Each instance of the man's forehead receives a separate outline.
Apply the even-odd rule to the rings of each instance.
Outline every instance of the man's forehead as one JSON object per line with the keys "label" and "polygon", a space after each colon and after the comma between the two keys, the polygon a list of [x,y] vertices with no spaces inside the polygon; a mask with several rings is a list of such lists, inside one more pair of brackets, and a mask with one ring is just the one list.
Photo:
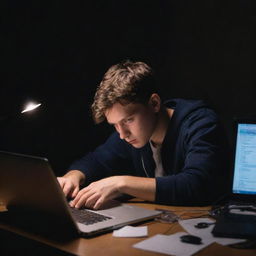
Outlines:
{"label": "man's forehead", "polygon": [[111,108],[109,108],[105,111],[105,115],[108,122],[113,124],[121,121],[129,116],[134,114],[138,112],[141,107],[143,107],[143,105],[138,103],[131,103],[124,105],[123,105],[119,103],[115,103]]}

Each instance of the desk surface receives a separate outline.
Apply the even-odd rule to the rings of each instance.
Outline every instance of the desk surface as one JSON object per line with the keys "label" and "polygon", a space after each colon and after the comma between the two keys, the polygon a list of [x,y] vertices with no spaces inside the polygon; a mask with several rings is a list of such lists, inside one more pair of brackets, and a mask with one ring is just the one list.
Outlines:
{"label": "desk surface", "polygon": [[[146,238],[117,238],[112,236],[112,233],[104,234],[90,239],[78,238],[65,243],[53,241],[31,234],[10,226],[0,223],[0,229],[10,231],[27,238],[32,239],[51,246],[76,255],[100,256],[101,255],[107,256],[114,255],[130,256],[131,255],[135,256],[152,255],[164,255],[161,254],[145,251],[133,248],[132,245]],[[195,255],[202,256],[206,255],[209,256],[220,256],[224,255],[235,256],[256,256],[256,249],[250,250],[246,250],[236,249],[214,243],[200,251]],[[173,211],[182,218],[189,218],[205,216],[210,207],[180,207],[166,206],[136,202],[130,202],[143,207],[150,209],[158,208],[171,210]],[[158,234],[172,234],[180,231],[184,231],[178,223],[162,223],[154,221],[150,221],[141,225],[147,225],[149,233],[148,237]],[[4,209],[4,207],[0,205],[0,211]]]}

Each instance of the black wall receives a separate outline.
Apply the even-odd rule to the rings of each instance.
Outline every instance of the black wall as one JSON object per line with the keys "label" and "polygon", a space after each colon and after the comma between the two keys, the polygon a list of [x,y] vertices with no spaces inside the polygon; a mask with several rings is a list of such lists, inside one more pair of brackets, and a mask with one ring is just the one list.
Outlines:
{"label": "black wall", "polygon": [[169,97],[202,98],[208,100],[219,113],[231,138],[232,130],[232,117],[256,114],[255,87],[255,41],[256,19],[252,1],[183,1],[165,0],[153,1],[139,0],[69,1],[65,3],[61,1],[9,1],[5,0],[0,3],[1,22],[0,29],[2,46],[1,57],[2,65],[0,95],[0,116],[8,115],[19,110],[27,99],[35,99],[43,103],[41,110],[27,116],[1,123],[0,149],[48,157],[56,173],[61,175],[71,162],[93,148],[105,139],[112,130],[105,124],[94,127],[89,109],[96,88],[102,76],[109,66],[125,59],[139,60],[147,62],[155,69],[159,86],[164,99]]}

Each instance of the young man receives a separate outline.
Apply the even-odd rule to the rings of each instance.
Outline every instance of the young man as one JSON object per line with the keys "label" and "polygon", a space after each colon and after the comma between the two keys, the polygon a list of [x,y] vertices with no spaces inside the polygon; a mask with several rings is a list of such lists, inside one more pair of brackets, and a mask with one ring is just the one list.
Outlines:
{"label": "young man", "polygon": [[201,101],[178,99],[169,100],[163,104],[159,95],[156,90],[152,70],[148,65],[142,62],[132,62],[128,61],[113,66],[107,71],[95,95],[92,111],[95,122],[99,123],[106,119],[109,124],[114,126],[116,130],[103,145],[99,146],[94,152],[89,153],[83,158],[73,163],[70,169],[63,177],[59,177],[58,180],[66,196],[73,198],[70,206],[79,208],[83,206],[96,209],[100,208],[102,204],[111,199],[116,198],[123,194],[127,194],[141,199],[163,204],[188,205],[200,205],[210,203],[222,195],[227,187],[227,176],[228,172],[227,165],[227,149],[226,140],[218,119],[214,111]]}

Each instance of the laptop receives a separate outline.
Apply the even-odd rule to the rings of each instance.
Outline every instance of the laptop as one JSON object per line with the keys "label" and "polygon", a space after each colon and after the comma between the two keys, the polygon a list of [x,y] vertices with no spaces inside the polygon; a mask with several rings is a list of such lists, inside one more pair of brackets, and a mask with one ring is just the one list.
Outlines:
{"label": "laptop", "polygon": [[158,211],[146,209],[133,205],[112,201],[102,209],[95,211],[87,209],[75,210],[70,207],[47,159],[39,157],[0,151],[0,197],[8,211],[0,215],[0,220],[9,221],[11,224],[44,236],[48,236],[58,239],[64,239],[79,236],[88,237],[104,233],[121,227],[125,225],[132,224],[145,221],[153,218],[161,213]]}
{"label": "laptop", "polygon": [[221,213],[217,217],[217,222],[212,232],[215,236],[232,237],[238,237],[247,238],[256,237],[256,119],[237,119],[235,122],[234,158],[233,163],[232,191],[229,199],[222,209]]}

